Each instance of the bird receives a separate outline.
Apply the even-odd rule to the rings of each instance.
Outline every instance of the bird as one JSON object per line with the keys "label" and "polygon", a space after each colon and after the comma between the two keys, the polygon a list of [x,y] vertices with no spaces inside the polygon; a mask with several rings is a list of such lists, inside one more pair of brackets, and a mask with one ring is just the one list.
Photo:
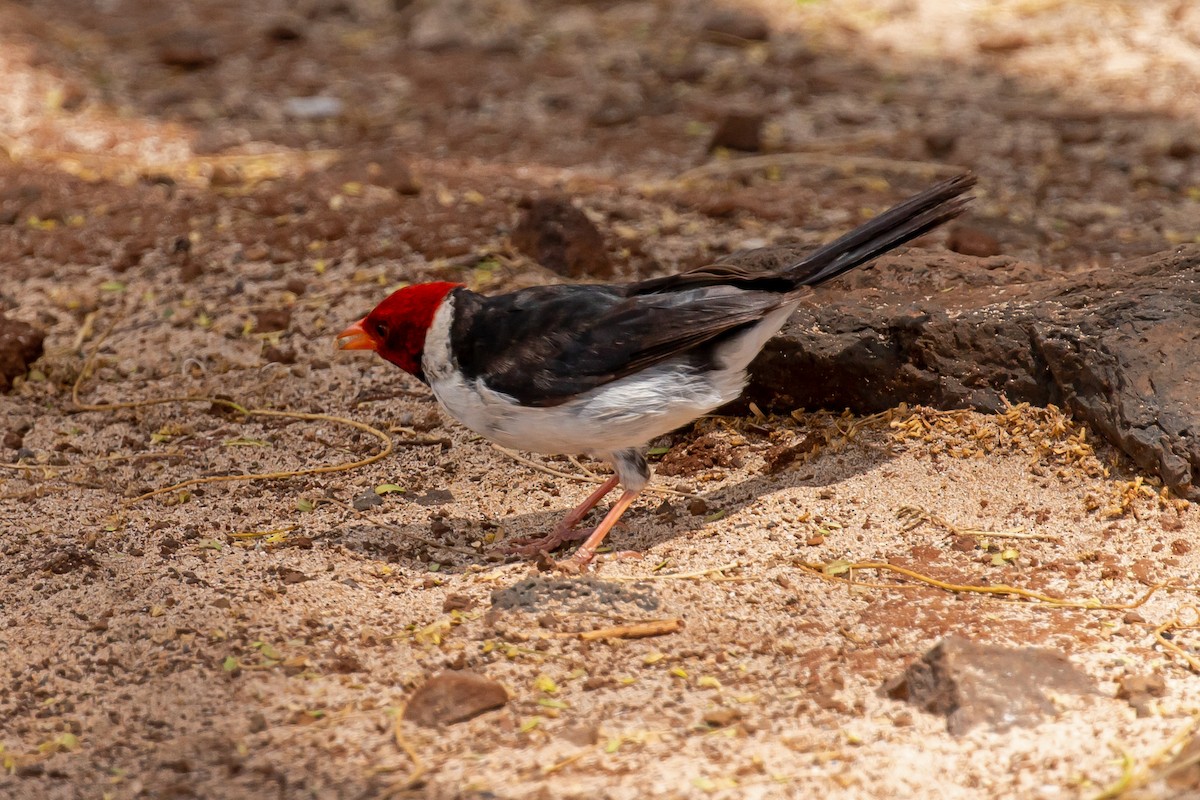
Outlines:
{"label": "bird", "polygon": [[[712,264],[670,275],[622,284],[562,284],[535,286],[487,297],[453,281],[420,283],[399,288],[336,337],[341,350],[369,350],[428,385],[443,411],[472,431],[507,448],[546,454],[592,455],[610,463],[614,473],[546,535],[507,543],[507,553],[547,556],[566,541],[585,539],[571,557],[553,564],[564,571],[580,571],[590,563],[607,534],[646,487],[652,474],[645,455],[649,442],[739,398],[747,383],[747,367],[813,289],[957,217],[967,206],[976,178],[970,172],[945,180],[878,215],[848,233],[783,266],[754,265],[753,259]],[[620,485],[624,491],[595,528],[578,528],[591,510]]]}

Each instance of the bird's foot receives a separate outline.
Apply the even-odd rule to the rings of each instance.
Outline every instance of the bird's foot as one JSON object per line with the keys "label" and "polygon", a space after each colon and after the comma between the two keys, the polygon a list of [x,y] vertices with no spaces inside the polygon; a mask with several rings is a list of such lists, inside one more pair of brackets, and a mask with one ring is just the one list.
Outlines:
{"label": "bird's foot", "polygon": [[585,539],[592,534],[595,528],[565,528],[560,526],[545,536],[520,538],[503,542],[495,548],[498,552],[508,555],[517,555],[529,557],[536,556],[542,553],[550,553],[566,542]]}
{"label": "bird's foot", "polygon": [[585,571],[589,565],[596,561],[609,559],[620,560],[640,559],[643,555],[636,551],[614,551],[609,553],[599,554],[581,547],[577,552],[567,559],[549,562],[549,568],[567,574],[579,574]]}

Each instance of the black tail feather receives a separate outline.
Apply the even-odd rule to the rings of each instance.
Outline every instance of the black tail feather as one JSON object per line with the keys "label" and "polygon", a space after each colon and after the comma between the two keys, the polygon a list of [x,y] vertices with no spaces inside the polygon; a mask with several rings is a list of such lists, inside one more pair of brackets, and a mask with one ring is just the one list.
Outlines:
{"label": "black tail feather", "polygon": [[933,229],[960,214],[971,198],[962,195],[976,184],[976,177],[971,174],[964,174],[940,183],[879,215],[838,239],[822,247],[781,272],[783,276],[793,281],[796,286],[812,286],[825,282],[867,262],[884,253]]}

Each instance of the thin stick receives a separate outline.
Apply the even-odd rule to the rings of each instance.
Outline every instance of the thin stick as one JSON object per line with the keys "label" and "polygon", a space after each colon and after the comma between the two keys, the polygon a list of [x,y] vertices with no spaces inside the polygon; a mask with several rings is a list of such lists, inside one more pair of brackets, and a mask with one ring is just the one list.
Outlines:
{"label": "thin stick", "polygon": [[914,506],[904,506],[897,510],[897,517],[906,522],[903,530],[908,531],[914,529],[923,523],[927,523],[941,527],[956,535],[963,535],[977,537],[988,537],[1039,540],[1061,542],[1061,537],[1046,534],[1026,533],[1015,529],[995,530],[988,530],[968,528],[961,528],[946,520],[924,509]]}
{"label": "thin stick", "polygon": [[576,634],[579,639],[585,641],[614,638],[619,639],[633,639],[644,638],[668,634],[680,630],[683,626],[681,621],[678,617],[623,625],[583,632]]}

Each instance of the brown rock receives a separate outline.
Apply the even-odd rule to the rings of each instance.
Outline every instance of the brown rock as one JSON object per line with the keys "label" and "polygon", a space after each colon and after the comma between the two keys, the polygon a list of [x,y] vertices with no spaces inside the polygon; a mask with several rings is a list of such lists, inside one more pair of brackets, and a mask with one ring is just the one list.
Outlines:
{"label": "brown rock", "polygon": [[508,702],[508,694],[500,684],[485,677],[468,671],[440,673],[416,689],[404,710],[404,719],[428,727],[438,727],[467,720],[487,711],[502,707]]}
{"label": "brown rock", "polygon": [[925,147],[930,156],[937,158],[944,158],[950,155],[956,146],[957,142],[957,135],[948,131],[930,131],[925,135],[924,140]]}
{"label": "brown rock", "polygon": [[1044,690],[1060,693],[1085,694],[1094,692],[1091,680],[1076,668],[1060,653],[1042,648],[1020,648],[978,643],[956,636],[949,636],[908,667],[903,675],[882,687],[890,698],[906,701],[947,719],[947,730],[954,735],[960,735],[982,723],[999,730],[1036,724],[1042,717],[1056,712],[1055,705],[1044,695]]}
{"label": "brown rock", "polygon": [[583,747],[595,745],[599,740],[599,730],[596,726],[581,723],[564,727],[558,734],[559,738],[579,747]]}
{"label": "brown rock", "polygon": [[1147,694],[1151,697],[1163,697],[1166,692],[1166,681],[1157,672],[1146,675],[1123,675],[1117,681],[1117,698],[1124,700],[1143,694]]}
{"label": "brown rock", "polygon": [[946,247],[950,250],[961,254],[978,257],[989,257],[999,255],[1002,251],[999,240],[981,229],[963,225],[959,225],[952,228],[946,240]]}
{"label": "brown rock", "polygon": [[422,187],[420,182],[406,162],[384,154],[371,162],[368,168],[371,183],[391,190],[402,196],[415,196],[421,193]]}
{"label": "brown rock", "polygon": [[217,59],[214,39],[204,32],[191,30],[180,30],[167,35],[158,41],[157,57],[163,65],[189,70],[199,69],[212,65]]}
{"label": "brown rock", "polygon": [[1165,681],[1161,675],[1156,673],[1125,675],[1118,679],[1117,698],[1126,700],[1140,718],[1152,715],[1153,698],[1163,697],[1166,693],[1167,687]]}
{"label": "brown rock", "polygon": [[602,279],[613,277],[613,267],[609,259],[601,233],[583,213],[564,198],[539,198],[530,203],[511,235],[512,245],[545,267],[565,277],[576,279],[584,277]]}
{"label": "brown rock", "polygon": [[256,332],[266,332],[286,330],[290,323],[291,317],[291,309],[284,307],[265,309],[256,314],[255,328]]}
{"label": "brown rock", "polygon": [[712,727],[725,727],[741,719],[742,713],[736,709],[726,708],[717,708],[705,712],[702,717],[703,723]]}
{"label": "brown rock", "polygon": [[8,391],[11,387],[13,378],[27,374],[30,365],[42,355],[44,335],[40,330],[25,322],[8,318],[0,311],[0,392]]}
{"label": "brown rock", "polygon": [[726,114],[718,124],[709,145],[710,150],[720,147],[736,150],[753,152],[761,149],[761,134],[764,118],[763,113],[751,111],[741,112],[732,111]]}
{"label": "brown rock", "polygon": [[1173,140],[1168,146],[1166,152],[1169,157],[1180,160],[1186,160],[1200,153],[1200,141],[1194,136],[1182,136]]}
{"label": "brown rock", "polygon": [[295,351],[290,348],[282,348],[272,345],[268,345],[263,352],[263,356],[267,362],[284,364],[288,365],[296,363],[297,357]]}
{"label": "brown rock", "polygon": [[302,20],[297,17],[284,17],[276,20],[269,25],[265,31],[266,37],[270,40],[278,42],[294,42],[304,39],[304,25]]}

